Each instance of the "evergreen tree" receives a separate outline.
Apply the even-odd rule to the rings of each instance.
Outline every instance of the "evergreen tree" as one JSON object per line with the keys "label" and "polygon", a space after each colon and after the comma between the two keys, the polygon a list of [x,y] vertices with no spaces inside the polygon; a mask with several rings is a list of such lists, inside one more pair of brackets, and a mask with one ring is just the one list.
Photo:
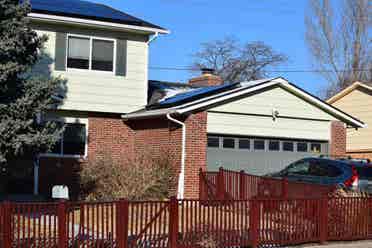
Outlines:
{"label": "evergreen tree", "polygon": [[11,162],[16,160],[35,159],[37,154],[48,151],[58,140],[62,131],[62,127],[52,122],[40,122],[39,116],[62,102],[56,96],[63,94],[64,86],[64,81],[60,79],[39,75],[35,77],[31,71],[42,55],[43,47],[46,37],[40,37],[31,29],[27,15],[31,9],[29,2],[14,0],[0,0],[0,165],[5,166],[10,166]]}

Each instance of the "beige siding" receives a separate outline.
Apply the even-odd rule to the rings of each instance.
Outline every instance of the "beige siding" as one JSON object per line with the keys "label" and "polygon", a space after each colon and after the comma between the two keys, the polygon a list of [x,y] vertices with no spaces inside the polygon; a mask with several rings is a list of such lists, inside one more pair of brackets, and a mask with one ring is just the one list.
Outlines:
{"label": "beige siding", "polygon": [[252,114],[265,115],[272,115],[272,111],[274,108],[279,111],[279,116],[287,116],[299,118],[305,118],[327,120],[335,120],[335,118],[327,113],[312,105],[308,103],[302,99],[279,87],[277,87],[252,96],[251,96],[222,105],[210,110],[216,111],[238,113]]}
{"label": "beige siding", "polygon": [[[49,38],[45,46],[44,52],[48,55],[36,66],[34,72],[39,73],[44,73],[49,68],[53,76],[60,76],[67,80],[67,96],[61,109],[69,110],[90,111],[118,113],[125,113],[134,111],[146,105],[147,100],[148,60],[148,46],[145,42],[147,38],[146,36],[128,34],[110,31],[82,29],[78,29],[74,27],[34,24],[34,27],[40,35],[45,33]],[[125,38],[127,41],[127,73],[125,77],[115,76],[114,74],[95,72],[70,70],[64,71],[54,71],[54,66],[53,62],[55,53],[55,49],[56,31],[60,31],[73,34],[80,34],[108,38]]]}
{"label": "beige siding", "polygon": [[372,149],[372,127],[371,129],[372,121],[372,94],[360,88],[356,89],[334,103],[333,105],[350,114],[354,116],[367,124],[369,127],[357,130],[353,129],[348,129],[347,136],[347,150],[368,149]]}
{"label": "beige siding", "polygon": [[271,117],[261,116],[239,115],[224,113],[220,113],[208,112],[208,122],[207,129],[208,133],[225,134],[237,135],[256,136],[291,138],[319,140],[329,140],[330,136],[330,122],[328,121],[309,120],[297,119],[279,118],[274,121]]}

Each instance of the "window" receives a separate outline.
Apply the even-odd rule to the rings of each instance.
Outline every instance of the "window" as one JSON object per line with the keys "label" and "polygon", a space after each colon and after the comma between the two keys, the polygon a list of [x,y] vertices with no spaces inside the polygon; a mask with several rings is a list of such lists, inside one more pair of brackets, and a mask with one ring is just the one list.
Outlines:
{"label": "window", "polygon": [[235,139],[233,138],[223,138],[223,148],[235,148]]}
{"label": "window", "polygon": [[320,153],[321,151],[321,144],[319,143],[311,143],[311,152],[316,153]]}
{"label": "window", "polygon": [[69,37],[68,42],[68,51],[67,66],[70,68],[85,69],[89,69],[90,49],[90,39],[86,38],[74,37]]}
{"label": "window", "polygon": [[115,42],[112,40],[101,39],[88,37],[70,36],[69,35],[68,40],[67,67],[70,68],[112,72],[114,71],[114,52]]}
{"label": "window", "polygon": [[60,141],[55,144],[52,150],[52,155],[71,156],[86,156],[86,134],[86,125],[79,123],[66,123],[64,129],[64,131],[60,140]]}
{"label": "window", "polygon": [[309,171],[310,162],[304,160],[300,160],[289,166],[284,172],[285,175],[308,175]]}
{"label": "window", "polygon": [[239,149],[248,149],[249,151],[250,147],[250,140],[248,139],[239,139]]}
{"label": "window", "polygon": [[336,167],[329,164],[322,164],[318,161],[312,161],[309,167],[309,175],[313,176],[324,177],[336,177],[340,175],[341,173],[341,171]]}
{"label": "window", "polygon": [[269,151],[279,151],[280,149],[280,142],[278,141],[274,141],[270,140],[269,143]]}
{"label": "window", "polygon": [[265,141],[263,140],[254,140],[254,150],[264,150],[265,148]]}
{"label": "window", "polygon": [[217,137],[208,137],[208,147],[217,148],[219,147],[219,138]]}
{"label": "window", "polygon": [[297,145],[297,151],[300,152],[307,152],[308,148],[308,144],[305,142],[298,142]]}
{"label": "window", "polygon": [[283,143],[283,151],[294,151],[294,144],[293,142],[285,141]]}

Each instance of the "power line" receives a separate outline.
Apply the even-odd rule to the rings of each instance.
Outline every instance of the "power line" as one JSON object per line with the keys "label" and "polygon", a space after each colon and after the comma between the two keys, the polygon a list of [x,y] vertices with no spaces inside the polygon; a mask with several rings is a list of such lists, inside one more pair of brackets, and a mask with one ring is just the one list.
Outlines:
{"label": "power line", "polygon": [[[330,70],[322,70],[302,69],[298,69],[280,70],[263,70],[263,72],[274,73],[310,73],[329,72],[365,72],[372,71],[372,67],[371,69],[367,69],[349,70],[336,70],[338,71]],[[197,68],[187,67],[164,67],[154,66],[150,66],[149,69],[152,70],[157,70],[176,71],[199,71],[201,70]]]}

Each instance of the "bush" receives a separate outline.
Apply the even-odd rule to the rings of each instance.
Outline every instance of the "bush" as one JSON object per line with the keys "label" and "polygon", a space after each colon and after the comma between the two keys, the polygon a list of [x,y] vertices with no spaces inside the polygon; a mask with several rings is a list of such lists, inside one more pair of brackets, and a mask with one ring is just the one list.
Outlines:
{"label": "bush", "polygon": [[108,201],[123,198],[130,200],[153,200],[162,199],[170,197],[173,189],[175,189],[175,172],[169,155],[165,153],[159,158],[153,159],[149,156],[145,155],[133,159],[129,159],[121,163],[114,160],[109,152],[105,152],[100,158],[82,167],[81,174],[81,183],[83,194],[83,199],[88,200]]}

